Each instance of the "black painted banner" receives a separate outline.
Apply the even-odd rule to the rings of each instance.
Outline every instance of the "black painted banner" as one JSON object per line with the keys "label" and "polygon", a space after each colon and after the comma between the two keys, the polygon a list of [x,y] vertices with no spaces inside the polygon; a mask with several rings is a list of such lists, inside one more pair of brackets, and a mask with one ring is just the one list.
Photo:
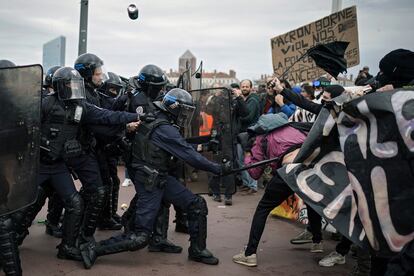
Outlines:
{"label": "black painted banner", "polygon": [[385,255],[389,255],[400,251],[404,245],[414,239],[414,90],[396,90],[392,92],[378,92],[366,95],[344,104],[341,111],[323,108],[294,162],[280,169],[279,172],[293,190],[307,203],[344,235],[357,244],[368,247]]}

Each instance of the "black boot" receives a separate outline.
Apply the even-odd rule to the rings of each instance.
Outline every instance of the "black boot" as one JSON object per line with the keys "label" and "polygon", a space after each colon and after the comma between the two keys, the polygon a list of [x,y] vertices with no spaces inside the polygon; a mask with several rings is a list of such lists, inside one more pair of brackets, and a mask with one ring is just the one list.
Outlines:
{"label": "black boot", "polygon": [[3,266],[3,270],[7,276],[18,276],[22,275],[22,271],[20,261],[18,246],[16,238],[16,234],[13,229],[13,224],[12,220],[10,216],[2,216],[0,219],[0,261]]}
{"label": "black boot", "polygon": [[80,246],[84,267],[87,269],[91,268],[94,264],[97,258],[97,257],[101,256],[114,254],[126,251],[135,251],[143,248],[147,246],[149,241],[149,235],[144,232],[133,233],[135,232],[129,232],[129,233],[109,238],[109,239],[101,241],[95,245],[88,244],[84,244]]}
{"label": "black boot", "polygon": [[188,223],[187,217],[187,213],[183,210],[181,208],[177,207],[174,206],[176,213],[176,218],[174,221],[176,224],[175,228],[175,232],[189,234]]}
{"label": "black boot", "polygon": [[121,222],[122,222],[122,217],[116,213],[112,215],[112,219],[115,220],[115,221],[123,226]]}
{"label": "black boot", "polygon": [[45,233],[51,236],[58,238],[62,238],[62,231],[61,227],[60,227],[56,225],[51,224],[47,219],[45,222],[46,230],[45,228]]}
{"label": "black boot", "polygon": [[124,228],[124,233],[126,233],[133,230],[134,229],[135,219],[136,205],[138,197],[136,193],[135,195],[131,200],[128,208],[124,213],[121,218],[121,223]]}
{"label": "black boot", "polygon": [[118,208],[119,196],[120,182],[118,177],[116,176],[112,176],[113,185],[112,188],[112,209],[111,207],[112,214],[112,218],[119,223],[121,223],[121,217],[117,214]]}
{"label": "black boot", "polygon": [[65,203],[65,212],[63,224],[62,239],[61,244],[57,246],[58,250],[57,257],[61,259],[67,259],[79,261],[83,261],[82,260],[77,244],[78,236],[81,222],[82,218],[83,206],[83,201],[80,195],[76,192],[70,196],[70,197]]}
{"label": "black boot", "polygon": [[202,197],[197,195],[195,201],[189,206],[188,211],[188,218],[190,234],[190,246],[188,250],[188,258],[191,260],[211,265],[216,265],[219,263],[219,259],[215,257],[206,247],[207,229],[207,217],[208,211],[206,201]]}
{"label": "black boot", "polygon": [[118,230],[122,229],[122,225],[116,221],[111,217],[112,218],[106,218],[100,221],[98,228],[101,230]]}
{"label": "black boot", "polygon": [[106,186],[105,196],[103,209],[101,213],[101,219],[99,220],[98,227],[101,230],[120,230],[123,226],[112,218],[112,192],[113,188],[112,181],[108,178],[108,182]]}
{"label": "black boot", "polygon": [[96,191],[90,192],[85,189],[82,195],[85,202],[85,209],[82,222],[81,229],[81,233],[83,237],[87,240],[92,240],[97,226],[97,222],[102,212],[103,207],[105,202],[105,195],[107,187],[103,186],[100,186],[96,188]]}
{"label": "black boot", "polygon": [[28,229],[32,224],[37,214],[39,213],[46,201],[47,195],[47,191],[43,187],[39,186],[38,189],[38,194],[35,203],[27,207],[22,210],[16,212],[11,215],[13,219],[14,227],[16,234],[16,238],[19,246],[22,244],[24,239],[29,233]]}
{"label": "black boot", "polygon": [[156,252],[177,253],[182,253],[182,247],[174,245],[172,242],[167,239],[168,228],[169,222],[169,207],[163,204],[161,207],[156,219],[154,227],[152,236],[150,240],[148,248],[150,252]]}
{"label": "black boot", "polygon": [[46,223],[46,233],[50,235],[59,238],[63,237],[62,236],[62,231],[59,226],[62,214],[64,207],[64,203],[56,192],[55,191],[51,197],[49,197],[48,206],[48,211]]}
{"label": "black boot", "polygon": [[365,249],[358,247],[356,251],[357,251],[357,262],[353,269],[353,270],[350,275],[351,276],[368,276],[370,275],[371,267],[371,257],[369,251]]}

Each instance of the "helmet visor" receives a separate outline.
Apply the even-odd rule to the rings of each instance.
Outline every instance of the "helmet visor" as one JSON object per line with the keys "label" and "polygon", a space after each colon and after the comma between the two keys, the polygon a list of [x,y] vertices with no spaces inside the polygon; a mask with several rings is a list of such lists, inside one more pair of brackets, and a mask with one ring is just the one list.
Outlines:
{"label": "helmet visor", "polygon": [[58,93],[58,96],[60,100],[71,100],[86,99],[85,94],[84,83],[82,79],[74,79],[69,81],[61,82],[57,85],[57,89],[56,93]]}
{"label": "helmet visor", "polygon": [[98,66],[93,72],[93,74],[91,80],[93,85],[97,88],[101,87],[105,81],[109,80],[107,72],[104,66]]}
{"label": "helmet visor", "polygon": [[181,127],[188,127],[190,124],[195,111],[195,107],[190,105],[182,104],[180,104],[180,107],[179,112],[177,118],[176,124]]}

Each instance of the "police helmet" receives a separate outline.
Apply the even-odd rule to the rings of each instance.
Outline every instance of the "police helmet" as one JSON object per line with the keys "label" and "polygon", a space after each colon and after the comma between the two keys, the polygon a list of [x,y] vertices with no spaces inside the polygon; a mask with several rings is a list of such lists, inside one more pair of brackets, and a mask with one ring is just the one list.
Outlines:
{"label": "police helmet", "polygon": [[157,107],[167,112],[172,115],[172,117],[177,125],[181,127],[187,127],[191,122],[195,109],[191,94],[184,90],[179,88],[174,88],[167,92],[163,97],[162,101],[158,101],[154,102]]}
{"label": "police helmet", "polygon": [[54,66],[50,68],[49,68],[46,73],[44,83],[43,85],[45,88],[52,87],[52,80],[54,73],[62,66]]}
{"label": "police helmet", "polygon": [[[85,82],[89,83],[96,87],[98,87],[103,83],[93,83],[92,81],[92,77],[95,73],[95,70],[99,68],[103,68],[104,63],[102,59],[95,55],[90,53],[86,53],[81,55],[77,58],[75,62],[74,67],[80,74],[83,78],[84,78]],[[107,78],[107,77],[104,72],[103,81]]]}
{"label": "police helmet", "polygon": [[108,79],[104,81],[104,90],[107,95],[113,96],[117,96],[119,93],[119,92],[123,87],[123,83],[121,79],[117,74],[112,72],[108,72]]}
{"label": "police helmet", "polygon": [[162,69],[155,65],[150,64],[143,67],[137,76],[133,78],[136,83],[135,87],[140,87],[145,94],[154,100],[167,82],[168,82],[167,76],[165,74]]}
{"label": "police helmet", "polygon": [[0,68],[16,67],[15,66],[17,65],[12,62],[8,60],[3,59],[5,60],[0,60]]}
{"label": "police helmet", "polygon": [[62,67],[55,72],[52,78],[52,87],[57,94],[59,99],[64,101],[85,99],[85,95],[84,82],[82,77],[78,71],[71,67]]}

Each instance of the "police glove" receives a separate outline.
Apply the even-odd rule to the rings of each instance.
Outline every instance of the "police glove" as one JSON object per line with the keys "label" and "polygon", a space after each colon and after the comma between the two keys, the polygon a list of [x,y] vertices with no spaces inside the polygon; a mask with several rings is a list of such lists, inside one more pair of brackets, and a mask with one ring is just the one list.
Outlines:
{"label": "police glove", "polygon": [[208,143],[207,150],[213,152],[215,154],[217,154],[219,150],[220,146],[220,142],[215,138],[211,139]]}
{"label": "police glove", "polygon": [[223,176],[231,174],[233,171],[232,162],[230,160],[224,159],[222,161],[221,170],[221,174],[219,174]]}

